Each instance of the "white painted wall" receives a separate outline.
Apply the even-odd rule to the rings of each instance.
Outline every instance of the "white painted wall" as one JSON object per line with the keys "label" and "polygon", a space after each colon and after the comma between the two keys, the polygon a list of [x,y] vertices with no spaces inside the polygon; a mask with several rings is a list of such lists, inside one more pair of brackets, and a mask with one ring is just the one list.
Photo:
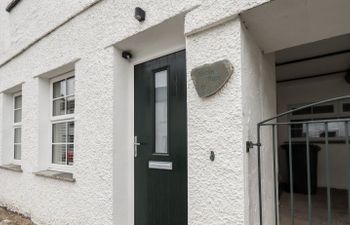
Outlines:
{"label": "white painted wall", "polygon": [[99,0],[84,0],[72,1],[68,0],[52,1],[42,1],[38,0],[30,1],[22,1],[9,13],[4,10],[9,3],[9,0],[3,0],[0,4],[1,11],[0,15],[0,23],[5,29],[1,29],[2,33],[8,37],[4,39],[0,38],[8,43],[1,48],[0,52],[7,51],[14,53],[46,33],[53,28],[84,8],[93,3]]}
{"label": "white painted wall", "polygon": [[[350,93],[349,84],[344,81],[344,74],[336,74],[330,76],[284,83],[277,84],[278,106],[278,112],[280,113],[288,110],[289,105],[312,103],[317,101],[339,96],[349,95]],[[347,151],[344,144],[329,144],[330,154],[330,170],[331,188],[347,189],[346,175],[347,157]],[[324,145],[320,144],[317,144],[322,148],[318,155],[318,186],[322,187],[326,187],[326,157]],[[288,175],[287,170],[286,157],[284,151],[280,149],[280,166],[282,179],[286,181]],[[280,129],[279,142],[280,144],[289,139],[288,138],[286,129]]]}
{"label": "white painted wall", "polygon": [[[132,101],[126,102],[121,93],[131,93],[132,82],[124,76],[132,70],[121,61],[120,51],[110,46],[125,47],[121,43],[176,16],[187,14],[185,31],[192,34],[185,38],[187,51],[188,91],[188,124],[189,136],[188,140],[189,162],[189,224],[248,224],[245,219],[244,164],[244,134],[242,91],[242,67],[241,24],[236,14],[242,10],[259,4],[264,1],[241,1],[227,0],[218,2],[212,1],[181,1],[177,2],[152,0],[142,1],[137,0],[127,1],[102,0],[102,1],[41,39],[34,43],[44,32],[58,24],[91,1],[63,2],[51,4],[35,1],[37,7],[29,6],[30,2],[23,1],[13,10],[13,14],[1,18],[1,22],[8,16],[9,24],[15,24],[16,30],[10,30],[11,36],[2,34],[2,45],[5,50],[0,54],[0,108],[1,118],[6,117],[3,91],[23,83],[23,146],[22,165],[24,172],[20,174],[0,170],[0,179],[4,185],[0,185],[0,204],[30,216],[39,225],[86,225],[133,225],[132,205],[133,197],[129,188],[133,186],[133,180],[122,172],[125,167],[130,174],[133,159],[128,153],[133,135],[129,122],[132,118]],[[72,170],[77,181],[75,184],[35,177],[32,173],[47,167],[47,156],[43,152],[48,151],[47,132],[47,78],[58,75],[61,69],[71,66],[75,69],[76,79],[76,89],[75,164]],[[194,67],[221,59],[229,59],[235,67],[234,75],[223,89],[216,95],[206,99],[199,99],[190,78],[190,72]],[[147,10],[147,20],[141,24],[133,18],[134,9],[137,5]],[[140,61],[159,56],[160,52],[147,50],[145,55],[141,55]],[[224,9],[219,4],[223,3],[236,9],[214,20]],[[211,19],[199,27],[195,18],[209,14]],[[218,154],[215,162],[209,161],[209,154],[212,149]],[[4,131],[1,127],[2,133],[0,147],[4,142]],[[116,164],[121,162],[120,158],[130,160],[124,164]],[[171,49],[175,50],[183,46],[174,44]],[[169,49],[162,49],[162,53],[169,53]],[[124,134],[123,126],[130,126]],[[46,17],[53,12],[52,20]],[[24,47],[29,47],[23,52],[19,51]],[[124,135],[128,135],[125,140],[120,140]],[[207,3],[194,10],[203,2]],[[150,34],[148,39],[155,41]],[[5,153],[9,149],[0,149]],[[168,42],[156,42],[164,44]]]}
{"label": "white painted wall", "polygon": [[[243,141],[253,141],[255,144],[257,140],[257,123],[276,115],[276,96],[274,54],[267,55],[262,53],[261,49],[257,45],[254,39],[246,29],[242,27],[242,94],[243,112],[244,134]],[[264,224],[274,224],[274,217],[273,166],[272,135],[272,130],[263,128],[261,135],[262,146],[261,151],[262,179],[263,187],[262,191],[263,201]],[[256,147],[245,155],[245,189],[246,203],[245,207],[246,213],[246,224],[252,225],[259,224],[259,219],[258,214],[259,210],[258,179],[257,149]]]}
{"label": "white painted wall", "polygon": [[[187,38],[188,101],[188,154],[189,216],[189,224],[210,224],[214,225],[229,224],[244,224],[244,176],[243,172],[244,160],[242,108],[241,59],[241,22],[237,19]],[[216,95],[202,99],[198,96],[190,77],[190,71],[197,66],[207,63],[211,63],[223,59],[228,59],[234,65],[234,73],[226,85]],[[211,150],[217,155],[215,161],[211,162],[209,158]]]}

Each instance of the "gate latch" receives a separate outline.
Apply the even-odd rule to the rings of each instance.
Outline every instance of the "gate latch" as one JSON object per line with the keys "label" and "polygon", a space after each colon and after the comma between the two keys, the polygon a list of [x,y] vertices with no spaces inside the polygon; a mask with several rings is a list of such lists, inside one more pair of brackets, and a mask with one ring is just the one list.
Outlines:
{"label": "gate latch", "polygon": [[253,146],[257,146],[260,147],[261,145],[261,143],[254,143],[251,141],[247,141],[246,144],[246,150],[247,154],[250,150],[251,149],[255,147]]}

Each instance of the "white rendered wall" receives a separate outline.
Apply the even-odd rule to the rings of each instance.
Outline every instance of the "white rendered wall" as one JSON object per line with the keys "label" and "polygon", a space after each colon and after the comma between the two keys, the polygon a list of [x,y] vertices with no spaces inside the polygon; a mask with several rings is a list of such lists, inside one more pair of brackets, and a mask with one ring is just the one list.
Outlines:
{"label": "white rendered wall", "polygon": [[[104,225],[113,224],[113,204],[117,205],[120,211],[126,206],[118,204],[113,200],[114,186],[119,184],[117,180],[113,185],[113,152],[120,148],[119,143],[114,145],[114,140],[113,136],[115,124],[114,99],[114,49],[105,47],[163,21],[173,15],[179,14],[193,6],[194,2],[178,4],[174,8],[170,2],[161,3],[152,1],[140,4],[148,13],[148,20],[141,25],[133,18],[133,8],[137,6],[134,1],[127,4],[111,1],[104,1],[68,23],[36,44],[28,50],[5,65],[0,67],[0,92],[24,82],[23,87],[23,154],[22,165],[24,172],[21,174],[0,170],[0,179],[4,185],[0,185],[0,204],[32,217],[35,222],[40,225],[60,225],[64,224],[77,225]],[[46,155],[39,152],[49,151],[45,142],[45,120],[41,115],[47,115],[45,107],[45,78],[34,78],[39,75],[45,77],[47,73],[81,58],[75,65],[76,77],[76,138],[75,164],[72,170],[77,181],[75,184],[35,177],[32,173],[47,167],[49,161],[45,161]],[[114,221],[122,225],[126,225],[118,218],[115,214]],[[123,168],[117,167],[121,172]],[[52,71],[51,76],[56,75]],[[122,11],[126,13],[115,13]],[[35,23],[34,19],[30,22]]]}
{"label": "white rendered wall", "polygon": [[[238,18],[227,23],[194,35],[187,38],[187,60],[188,82],[188,149],[189,223],[194,225],[201,224],[219,225],[226,224],[244,224],[244,178],[243,169],[244,161],[243,132],[241,70],[241,25]],[[234,73],[226,85],[216,95],[203,99],[198,97],[190,77],[190,71],[195,67],[222,59],[228,59],[234,65]],[[216,155],[214,163],[209,159],[210,151],[214,151]]]}
{"label": "white rendered wall", "polygon": [[3,40],[7,42],[2,49],[0,44],[0,56],[2,51],[14,53],[38,38],[39,36],[43,35],[53,28],[92,3],[99,0],[83,0],[73,1],[69,0],[51,1],[31,0],[33,1],[22,1],[9,13],[5,11],[5,9],[10,1],[11,0],[4,0],[0,2],[1,13],[0,11],[0,28],[4,27],[6,29],[0,29],[0,43],[2,39],[1,34],[8,36]]}
{"label": "white rendered wall", "polygon": [[[242,31],[242,94],[243,110],[244,132],[244,141],[257,141],[257,124],[263,120],[272,117],[276,114],[276,96],[274,54],[263,54],[261,50],[257,45],[254,39],[248,31],[243,26]],[[272,133],[271,129],[261,129],[261,141],[262,145],[261,150],[262,178],[263,187],[262,191],[263,195],[263,202],[264,224],[274,224],[274,220],[273,173]],[[245,207],[246,213],[246,224],[252,225],[259,224],[258,179],[257,150],[255,146],[249,153],[245,153],[245,189],[246,203]]]}
{"label": "white rendered wall", "polygon": [[[39,225],[102,225],[133,225],[124,223],[123,218],[118,217],[126,206],[115,202],[116,188],[120,180],[113,180],[113,171],[122,170],[122,165],[115,165],[116,157],[125,154],[114,135],[120,131],[115,126],[123,126],[123,121],[115,119],[118,112],[124,115],[129,111],[119,111],[120,107],[128,105],[118,95],[120,86],[125,80],[121,77],[116,78],[116,51],[110,46],[177,15],[189,12],[203,1],[182,1],[178,2],[153,0],[141,1],[122,1],[104,0],[56,30],[7,63],[3,64],[22,47],[41,34],[42,28],[29,27],[33,33],[16,34],[16,46],[0,55],[0,92],[23,83],[23,150],[22,165],[24,172],[20,174],[0,170],[0,179],[4,185],[0,185],[0,204],[30,216]],[[241,25],[238,18],[223,24],[188,36],[186,41],[188,78],[189,168],[189,224],[243,224],[245,219],[244,180],[244,154],[241,76]],[[57,75],[57,69],[73,62],[76,75],[76,90],[75,163],[73,170],[77,183],[69,183],[37,177],[32,173],[47,167],[46,156],[42,154],[48,144],[44,134],[47,111],[44,94],[47,90],[45,77]],[[227,85],[216,95],[204,100],[198,97],[189,76],[191,69],[197,66],[227,58],[235,65],[235,72]],[[141,24],[133,18],[134,9],[137,5],[147,10],[147,20]],[[207,13],[217,15],[221,9],[212,2],[201,9]],[[35,11],[25,24],[38,24],[42,14]],[[232,7],[237,7],[237,13],[242,9],[243,1],[232,1]],[[214,163],[209,160],[210,150],[214,150],[218,156]],[[131,222],[133,215],[128,211],[127,220]],[[185,26],[195,27],[189,20]],[[204,14],[198,8],[195,13]],[[259,2],[253,0],[251,7]],[[24,17],[12,21],[23,21]],[[49,23],[45,30],[54,25]],[[20,4],[14,10],[25,6]],[[224,15],[228,19],[234,15]],[[114,205],[119,210],[113,211]],[[60,22],[54,18],[53,23]],[[130,168],[131,164],[125,163]]]}
{"label": "white rendered wall", "polygon": [[[337,74],[330,76],[317,78],[277,84],[278,98],[278,110],[280,113],[288,110],[289,105],[306,104],[335,97],[342,96],[350,94],[349,84],[344,79],[344,74]],[[347,151],[345,144],[329,144],[330,156],[330,178],[331,188],[347,189]],[[322,144],[316,144],[321,147],[321,150],[318,154],[318,186],[322,187],[326,187],[326,159],[325,146]],[[288,173],[287,172],[286,157],[282,149],[280,152],[280,162],[281,174],[284,181],[286,181]],[[287,132],[285,129],[281,129],[279,138],[279,142],[282,143],[288,139]]]}

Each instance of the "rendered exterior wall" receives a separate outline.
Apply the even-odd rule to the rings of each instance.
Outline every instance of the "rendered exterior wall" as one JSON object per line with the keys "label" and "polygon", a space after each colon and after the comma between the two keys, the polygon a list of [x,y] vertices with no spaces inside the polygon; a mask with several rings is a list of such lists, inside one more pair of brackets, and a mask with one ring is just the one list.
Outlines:
{"label": "rendered exterior wall", "polygon": [[[243,147],[243,136],[241,86],[241,70],[240,21],[237,19],[187,38],[187,43],[188,71],[197,66],[223,59],[229,59],[234,67],[234,72],[228,83],[216,95],[203,99],[199,99],[189,75],[188,80],[188,154],[189,169],[188,173],[189,179],[189,224],[210,224],[214,225],[229,224],[244,224],[244,202]],[[209,160],[210,151],[214,151],[216,155],[214,163]]]}
{"label": "rendered exterior wall", "polygon": [[[257,45],[254,39],[249,32],[243,26],[242,31],[242,89],[244,141],[250,140],[256,143],[257,139],[257,124],[263,120],[273,117],[276,113],[276,96],[274,54],[265,55]],[[261,141],[262,145],[261,152],[262,177],[263,189],[262,188],[264,224],[274,224],[273,170],[272,133],[271,129],[262,128],[261,131]],[[252,225],[259,224],[258,179],[257,149],[255,146],[249,153],[245,154],[245,196],[246,224]]]}
{"label": "rendered exterior wall", "polygon": [[[44,31],[54,27],[62,21],[55,13],[55,19],[39,27],[29,26],[30,34],[26,33],[25,24],[34,24],[51,14],[29,10],[33,15],[29,17],[26,13],[20,18],[12,20],[19,28],[11,34],[11,38],[0,42],[5,50],[0,53],[0,92],[22,83],[23,101],[23,141],[22,174],[0,170],[0,180],[4,185],[0,185],[0,204],[30,216],[40,225],[60,225],[64,224],[77,225],[102,225],[121,224],[116,222],[113,206],[115,204],[114,185],[118,185],[118,181],[113,182],[114,176],[113,171],[114,165],[113,154],[119,146],[113,135],[117,126],[114,94],[117,80],[115,79],[114,48],[109,46],[166,20],[181,13],[189,12],[186,18],[186,32],[192,33],[187,37],[188,104],[189,224],[249,224],[245,217],[245,198],[249,198],[244,191],[244,126],[242,94],[241,23],[234,13],[217,16],[217,20],[226,22],[218,26],[213,19],[201,26],[196,25],[196,15],[218,15],[224,10],[219,4],[231,6],[238,12],[248,7],[260,4],[265,1],[182,1],[178,2],[153,0],[143,1],[122,1],[104,0],[94,6],[43,38],[25,51],[7,63],[3,64],[27,44],[41,36]],[[44,168],[48,162],[42,162],[41,155],[43,148],[43,133],[41,117],[43,110],[41,106],[46,104],[41,95],[46,91],[41,86],[48,80],[36,77],[75,61],[76,89],[75,163],[73,170],[77,182],[73,184],[64,182],[36,177],[32,173]],[[189,75],[193,67],[225,58],[229,59],[235,67],[234,75],[223,89],[216,95],[207,99],[200,99],[196,93]],[[147,10],[147,20],[140,25],[133,17],[133,11],[137,5]],[[69,6],[72,10],[64,14],[63,19],[68,17],[92,1],[80,1],[77,5]],[[64,11],[63,5],[47,5],[47,10]],[[209,150],[214,150],[218,156],[214,163],[209,160]],[[26,3],[13,10],[23,11]],[[0,113],[3,112],[4,104],[0,104]],[[5,141],[0,137],[0,147]]]}

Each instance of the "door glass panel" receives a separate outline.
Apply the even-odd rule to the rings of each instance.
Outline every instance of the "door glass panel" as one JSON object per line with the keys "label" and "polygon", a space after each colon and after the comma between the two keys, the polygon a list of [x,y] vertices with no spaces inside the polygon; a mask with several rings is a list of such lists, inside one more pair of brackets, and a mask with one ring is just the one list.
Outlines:
{"label": "door glass panel", "polygon": [[166,70],[155,73],[155,110],[155,153],[162,154],[168,154],[168,137],[167,139],[168,134],[167,111],[168,92],[167,89],[167,78],[168,74],[167,70]]}

